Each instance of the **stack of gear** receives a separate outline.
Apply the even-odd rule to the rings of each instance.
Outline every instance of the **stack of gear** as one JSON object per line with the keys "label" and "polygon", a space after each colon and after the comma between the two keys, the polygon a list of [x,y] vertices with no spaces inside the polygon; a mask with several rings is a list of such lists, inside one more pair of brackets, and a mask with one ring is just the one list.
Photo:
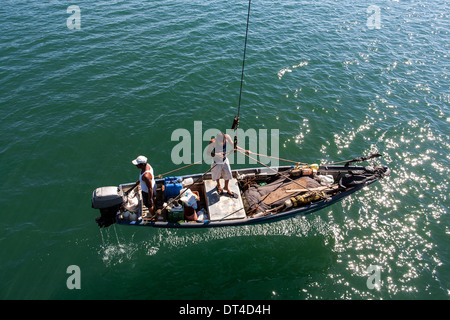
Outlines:
{"label": "stack of gear", "polygon": [[121,218],[125,220],[136,221],[138,216],[137,217],[137,213],[139,209],[139,200],[135,191],[132,191],[127,195],[126,200],[123,204],[123,209],[125,210],[122,214]]}
{"label": "stack of gear", "polygon": [[[286,200],[296,196],[309,189],[320,187],[320,183],[314,179],[306,176],[304,176],[294,180],[284,177],[282,177],[268,184],[262,186],[258,184],[252,184],[244,193],[248,206],[246,209],[255,211],[255,213],[262,212],[284,204]],[[299,190],[295,192],[289,192],[292,190]]]}

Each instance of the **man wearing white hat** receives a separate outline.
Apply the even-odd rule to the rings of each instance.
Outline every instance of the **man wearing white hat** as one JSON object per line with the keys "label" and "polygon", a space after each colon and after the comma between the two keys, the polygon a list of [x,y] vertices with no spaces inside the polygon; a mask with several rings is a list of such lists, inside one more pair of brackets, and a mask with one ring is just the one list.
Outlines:
{"label": "man wearing white hat", "polygon": [[144,204],[148,209],[153,216],[156,208],[155,204],[156,192],[156,183],[154,177],[154,173],[153,169],[147,161],[147,157],[140,155],[131,163],[141,170],[140,174],[139,179],[136,183],[141,185],[142,196]]}

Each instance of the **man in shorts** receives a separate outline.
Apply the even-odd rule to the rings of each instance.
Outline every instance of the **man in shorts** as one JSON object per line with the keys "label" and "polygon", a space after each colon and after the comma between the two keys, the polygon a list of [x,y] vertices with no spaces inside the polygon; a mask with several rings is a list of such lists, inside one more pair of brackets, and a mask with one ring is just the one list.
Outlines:
{"label": "man in shorts", "polygon": [[[230,152],[231,151],[227,152],[227,145],[229,150],[234,150],[234,143],[229,135],[221,132],[219,132],[210,142],[207,151],[213,157],[213,161],[211,165],[212,168],[211,171],[212,180],[216,180],[218,194],[222,195],[224,190],[231,196],[234,197],[234,193],[229,189],[229,180],[232,179],[232,174],[230,165],[229,161],[227,157]],[[223,178],[225,182],[224,185],[224,189],[221,186],[220,182],[220,178]],[[243,151],[248,152],[240,147],[236,147]]]}
{"label": "man in shorts", "polygon": [[156,191],[156,184],[153,169],[147,161],[147,158],[144,156],[140,156],[133,160],[132,164],[136,166],[140,171],[139,179],[136,183],[136,185],[141,184],[142,198],[144,204],[149,210],[152,215],[154,215],[156,207],[155,205]]}

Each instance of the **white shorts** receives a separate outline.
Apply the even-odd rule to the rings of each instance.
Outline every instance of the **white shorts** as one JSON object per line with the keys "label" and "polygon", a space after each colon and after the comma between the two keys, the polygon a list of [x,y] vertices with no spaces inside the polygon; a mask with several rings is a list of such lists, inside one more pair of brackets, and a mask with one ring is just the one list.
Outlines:
{"label": "white shorts", "polygon": [[217,180],[221,178],[225,179],[223,180],[228,180],[232,179],[231,167],[230,166],[228,158],[226,158],[224,162],[218,163],[213,162],[211,165],[213,167],[211,171],[212,180]]}

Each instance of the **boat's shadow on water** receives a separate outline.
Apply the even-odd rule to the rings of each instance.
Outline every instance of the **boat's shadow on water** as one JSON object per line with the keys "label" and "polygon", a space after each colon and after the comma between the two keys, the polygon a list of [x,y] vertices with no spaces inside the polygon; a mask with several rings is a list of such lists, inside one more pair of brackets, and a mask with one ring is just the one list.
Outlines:
{"label": "boat's shadow on water", "polygon": [[[133,273],[120,273],[124,280],[136,284],[135,289],[150,298],[154,292],[158,292],[158,299],[186,299],[186,295],[196,299],[279,299],[296,297],[301,298],[303,289],[311,285],[314,280],[326,277],[327,271],[333,264],[336,259],[334,248],[334,234],[320,218],[295,218],[270,224],[241,227],[231,227],[203,230],[194,233],[183,230],[156,230],[146,240],[136,239],[143,234],[134,234],[127,240],[128,232],[117,231],[120,244],[105,247],[101,252],[102,258],[107,266],[121,269],[131,265],[133,269]],[[149,270],[155,270],[157,277],[152,276]],[[114,236],[109,235],[110,241],[115,242]]]}

